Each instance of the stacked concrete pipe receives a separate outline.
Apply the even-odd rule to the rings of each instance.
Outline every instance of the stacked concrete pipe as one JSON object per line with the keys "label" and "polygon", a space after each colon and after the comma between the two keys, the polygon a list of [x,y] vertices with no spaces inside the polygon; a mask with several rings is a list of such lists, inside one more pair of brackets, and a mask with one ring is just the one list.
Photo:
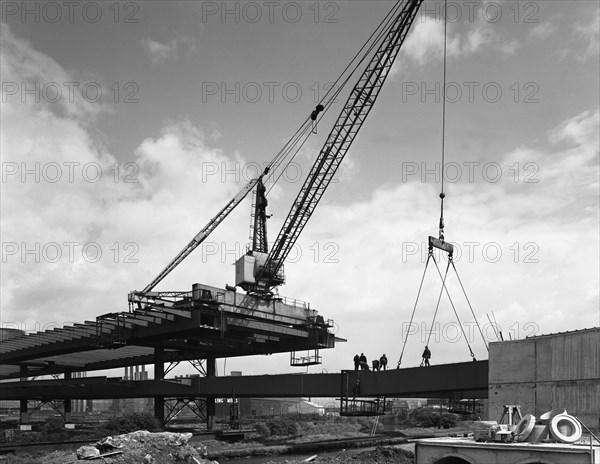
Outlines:
{"label": "stacked concrete pipe", "polygon": [[560,408],[546,412],[540,416],[540,420],[536,422],[536,417],[530,414],[525,416],[517,425],[514,431],[515,441],[523,442],[538,443],[549,438],[553,441],[570,444],[579,440],[582,435],[582,428],[578,420],[567,413],[566,409]]}

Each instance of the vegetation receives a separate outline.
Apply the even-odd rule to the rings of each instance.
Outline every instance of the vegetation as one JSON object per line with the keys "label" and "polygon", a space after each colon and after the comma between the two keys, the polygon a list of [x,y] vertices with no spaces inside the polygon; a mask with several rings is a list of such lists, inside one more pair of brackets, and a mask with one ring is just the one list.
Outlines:
{"label": "vegetation", "polygon": [[41,426],[40,435],[41,441],[54,442],[65,441],[69,438],[69,434],[65,428],[63,419],[59,417],[52,417],[47,419],[45,423]]}
{"label": "vegetation", "polygon": [[158,432],[162,430],[159,422],[152,414],[148,413],[127,412],[123,415],[111,418],[103,425],[101,435],[103,436],[124,434],[140,430],[144,430],[152,432]]}
{"label": "vegetation", "polygon": [[[428,407],[420,407],[410,411],[406,420],[407,425],[426,428],[431,427],[440,427],[440,412]],[[457,422],[457,416],[454,414],[446,413],[442,413],[441,422],[442,427],[446,429],[456,426]]]}
{"label": "vegetation", "polygon": [[284,416],[263,421],[251,424],[261,439],[270,441],[276,441],[282,438],[296,438],[296,441],[305,441],[301,437],[310,437],[314,439],[324,440],[338,438],[344,438],[370,434],[374,423],[372,418],[364,417],[321,416],[315,415],[313,416]]}

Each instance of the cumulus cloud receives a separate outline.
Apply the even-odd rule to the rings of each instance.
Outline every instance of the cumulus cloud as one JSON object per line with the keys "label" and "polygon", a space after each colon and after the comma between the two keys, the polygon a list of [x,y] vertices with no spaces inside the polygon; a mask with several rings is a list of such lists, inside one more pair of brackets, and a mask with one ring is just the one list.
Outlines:
{"label": "cumulus cloud", "polygon": [[574,35],[585,42],[586,46],[583,53],[578,58],[579,60],[584,61],[592,59],[598,60],[600,49],[600,9],[596,9],[591,16],[590,21],[586,23],[582,22],[576,24]]}
{"label": "cumulus cloud", "polygon": [[[3,228],[2,321],[24,321],[29,330],[39,323],[80,321],[103,313],[126,309],[127,291],[144,286],[198,231],[235,193],[242,187],[225,181],[218,175],[207,175],[231,160],[211,145],[221,136],[217,131],[208,135],[186,121],[173,122],[164,127],[161,134],[142,141],[133,156],[133,163],[122,164],[103,144],[96,140],[88,123],[89,111],[83,102],[63,100],[54,104],[8,97],[2,107],[1,145],[2,159],[2,218]],[[3,27],[7,46],[3,51],[2,75],[31,87],[41,75],[49,81],[70,81],[74,78],[51,58],[32,49],[29,44],[14,37]],[[94,109],[97,118],[107,114],[101,106]],[[186,286],[200,277],[193,271]]]}
{"label": "cumulus cloud", "polygon": [[[447,25],[447,52],[449,57],[467,57],[488,50],[495,50],[507,55],[513,54],[520,46],[519,42],[502,34],[500,29],[492,23],[479,19],[466,25],[451,23]],[[403,53],[420,66],[432,61],[440,60],[443,55],[444,37],[444,22],[429,17],[422,21],[416,22],[408,36],[402,50]]]}
{"label": "cumulus cloud", "polygon": [[178,34],[172,39],[165,43],[162,43],[152,39],[148,38],[143,39],[141,42],[142,47],[152,60],[152,62],[156,64],[161,63],[168,59],[177,55],[178,51],[185,47],[189,50],[194,51],[194,43],[192,38],[183,36]]}
{"label": "cumulus cloud", "polygon": [[544,40],[551,36],[555,32],[557,28],[555,24],[550,21],[545,21],[540,23],[533,27],[529,34],[530,37],[539,40]]}
{"label": "cumulus cloud", "polygon": [[[77,118],[81,121],[90,120],[109,110],[96,95],[98,88],[107,87],[96,79],[68,73],[52,58],[34,49],[28,41],[16,37],[8,24],[4,24],[1,30],[2,52],[0,56],[0,70],[2,81],[2,101],[18,102],[25,106],[32,106],[57,115]],[[8,107],[3,111],[9,111]]]}

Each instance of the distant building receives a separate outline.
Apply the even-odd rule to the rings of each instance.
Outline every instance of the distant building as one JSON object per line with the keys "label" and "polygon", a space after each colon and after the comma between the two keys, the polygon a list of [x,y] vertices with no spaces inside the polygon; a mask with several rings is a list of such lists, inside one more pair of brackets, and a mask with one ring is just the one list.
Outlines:
{"label": "distant building", "polygon": [[309,415],[317,415],[321,416],[325,414],[325,407],[317,403],[309,401],[303,400],[293,405],[288,407],[288,414]]}
{"label": "distant building", "polygon": [[302,400],[300,398],[239,398],[240,416],[245,417],[267,417],[280,416],[288,413],[288,408],[295,405]]}

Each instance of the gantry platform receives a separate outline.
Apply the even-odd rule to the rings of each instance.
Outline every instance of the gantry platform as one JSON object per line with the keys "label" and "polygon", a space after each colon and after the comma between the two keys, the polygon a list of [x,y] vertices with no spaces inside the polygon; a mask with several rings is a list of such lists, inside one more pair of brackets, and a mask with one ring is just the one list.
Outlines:
{"label": "gantry platform", "polygon": [[325,319],[303,302],[283,298],[266,300],[233,291],[195,283],[191,292],[171,292],[149,293],[132,305],[129,312],[109,313],[99,316],[95,320],[31,334],[3,341],[0,347],[0,380],[15,378],[25,379],[44,375],[91,371],[156,363],[157,357],[164,362],[172,362],[333,348],[337,338],[331,333],[332,321]]}
{"label": "gantry platform", "polygon": [[[292,362],[297,351],[313,351],[316,360],[320,349],[333,348],[336,341],[345,341],[332,334],[333,322],[320,315],[306,303],[286,298],[266,298],[237,293],[234,288],[221,289],[202,284],[194,284],[191,292],[133,292],[129,295],[130,307],[128,312],[106,313],[91,321],[16,337],[3,341],[0,347],[0,399],[20,399],[21,423],[28,419],[28,400],[47,401],[63,400],[65,421],[70,414],[72,398],[112,398],[153,397],[155,417],[165,422],[165,406],[169,411],[167,418],[181,405],[170,405],[168,398],[173,398],[176,403],[203,402],[207,427],[211,429],[214,417],[215,399],[197,388],[164,379],[169,370],[182,361],[190,361],[204,377],[214,377],[217,358],[290,352]],[[149,381],[101,377],[82,378],[80,373],[148,364],[154,365],[154,379]],[[48,375],[54,376],[55,380],[35,380]]]}

